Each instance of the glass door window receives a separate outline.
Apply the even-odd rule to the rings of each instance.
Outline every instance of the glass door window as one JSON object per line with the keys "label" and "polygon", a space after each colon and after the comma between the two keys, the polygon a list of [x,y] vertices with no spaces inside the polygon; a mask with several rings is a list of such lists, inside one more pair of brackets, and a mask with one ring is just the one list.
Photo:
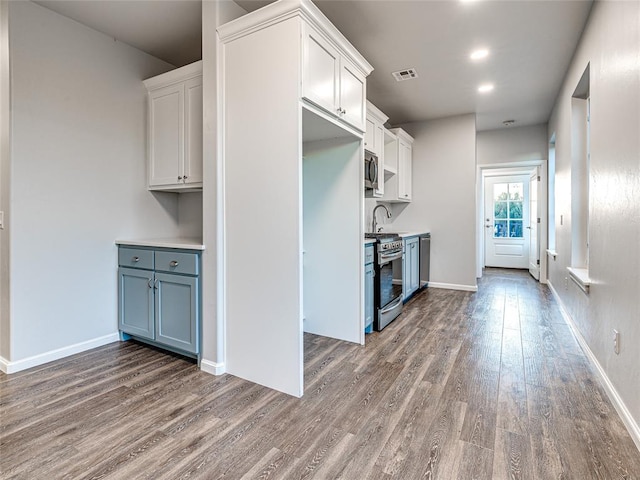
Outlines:
{"label": "glass door window", "polygon": [[523,238],[523,215],[524,183],[498,183],[494,185],[494,190],[493,194],[494,230],[493,234],[494,238]]}

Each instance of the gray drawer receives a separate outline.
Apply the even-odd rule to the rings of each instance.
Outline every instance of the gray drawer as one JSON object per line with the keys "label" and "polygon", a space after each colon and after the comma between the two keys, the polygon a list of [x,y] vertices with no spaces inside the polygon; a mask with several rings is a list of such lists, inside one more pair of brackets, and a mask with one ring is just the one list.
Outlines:
{"label": "gray drawer", "polygon": [[373,263],[374,259],[374,249],[373,245],[369,245],[365,247],[365,265],[372,263]]}
{"label": "gray drawer", "polygon": [[194,275],[198,275],[198,254],[192,253],[165,251],[156,250],[155,255],[155,270],[167,272]]}
{"label": "gray drawer", "polygon": [[123,267],[138,268],[142,269],[153,270],[154,266],[154,259],[153,250],[149,250],[125,247],[119,247],[118,254],[118,258],[119,266]]}

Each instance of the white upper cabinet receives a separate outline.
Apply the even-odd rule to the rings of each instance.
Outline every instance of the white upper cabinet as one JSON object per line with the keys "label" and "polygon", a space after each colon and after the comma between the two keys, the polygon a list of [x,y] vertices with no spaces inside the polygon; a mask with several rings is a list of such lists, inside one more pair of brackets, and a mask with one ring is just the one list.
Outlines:
{"label": "white upper cabinet", "polygon": [[365,143],[365,149],[375,154],[380,158],[384,157],[384,125],[387,121],[388,117],[374,105],[370,102],[366,100],[366,120]]}
{"label": "white upper cabinet", "polygon": [[365,149],[375,154],[378,158],[378,173],[379,177],[378,184],[378,188],[364,191],[366,196],[378,198],[383,197],[384,193],[385,179],[384,173],[385,169],[385,158],[384,137],[385,133],[384,124],[389,118],[370,102],[366,101],[366,116]]}
{"label": "white upper cabinet", "polygon": [[317,31],[308,25],[303,25],[304,40],[303,47],[303,97],[333,114],[339,115],[340,104],[339,95],[340,57],[338,50]]}
{"label": "white upper cabinet", "polygon": [[344,57],[342,57],[340,68],[340,101],[341,115],[344,121],[355,127],[361,131],[365,131],[366,107],[366,84],[365,75],[359,72],[355,66]]}
{"label": "white upper cabinet", "polygon": [[344,55],[340,53],[339,49],[322,34],[314,28],[308,24],[303,24],[303,61],[302,94],[304,98],[338,118],[361,131],[365,131],[366,79],[366,75],[359,69]]}
{"label": "white upper cabinet", "polygon": [[413,138],[400,128],[386,130],[385,141],[385,183],[384,200],[390,202],[410,202],[412,197],[412,148]]}
{"label": "white upper cabinet", "polygon": [[200,61],[144,81],[148,94],[148,189],[153,190],[164,190],[173,191],[202,189],[202,183],[202,62]]}

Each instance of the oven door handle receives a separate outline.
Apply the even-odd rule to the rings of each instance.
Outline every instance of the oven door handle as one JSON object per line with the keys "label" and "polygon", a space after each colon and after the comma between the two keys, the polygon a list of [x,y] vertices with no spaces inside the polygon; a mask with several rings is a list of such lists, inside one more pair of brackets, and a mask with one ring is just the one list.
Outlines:
{"label": "oven door handle", "polygon": [[384,314],[398,307],[402,302],[403,301],[402,296],[399,296],[397,300],[383,310],[380,310],[380,314]]}
{"label": "oven door handle", "polygon": [[402,251],[400,251],[395,253],[384,255],[386,254],[381,253],[379,256],[379,262],[380,264],[387,263],[387,262],[402,258]]}

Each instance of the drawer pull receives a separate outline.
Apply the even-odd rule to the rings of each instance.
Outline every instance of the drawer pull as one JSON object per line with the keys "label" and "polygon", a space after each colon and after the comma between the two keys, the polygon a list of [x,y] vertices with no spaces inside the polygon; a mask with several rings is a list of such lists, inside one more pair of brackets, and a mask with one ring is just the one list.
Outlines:
{"label": "drawer pull", "polygon": [[132,259],[133,263],[135,263],[139,262],[140,258],[138,256],[134,256]]}
{"label": "drawer pull", "polygon": [[174,260],[170,262],[170,266],[173,267],[177,267],[179,265],[178,261],[177,261]]}

